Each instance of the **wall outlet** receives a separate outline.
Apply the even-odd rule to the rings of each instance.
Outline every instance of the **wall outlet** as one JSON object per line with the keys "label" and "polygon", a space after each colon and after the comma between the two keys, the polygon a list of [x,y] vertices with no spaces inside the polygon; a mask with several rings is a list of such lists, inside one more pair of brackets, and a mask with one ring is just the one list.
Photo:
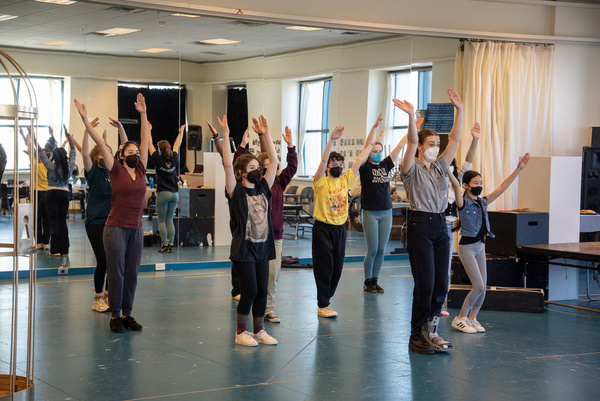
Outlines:
{"label": "wall outlet", "polygon": [[58,274],[61,275],[67,275],[68,273],[68,268],[66,267],[59,267],[58,270]]}

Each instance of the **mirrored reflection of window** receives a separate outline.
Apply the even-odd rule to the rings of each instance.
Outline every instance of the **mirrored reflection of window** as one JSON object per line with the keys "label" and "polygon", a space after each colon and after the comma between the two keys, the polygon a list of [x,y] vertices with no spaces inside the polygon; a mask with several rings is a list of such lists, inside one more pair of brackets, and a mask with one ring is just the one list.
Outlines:
{"label": "mirrored reflection of window", "polygon": [[[432,71],[431,67],[415,68],[390,72],[392,79],[388,82],[393,86],[390,91],[393,95],[393,98],[407,100],[415,106],[415,110],[427,109],[427,103],[431,103]],[[393,108],[393,138],[401,138],[407,133],[408,123],[408,115],[397,108]]]}
{"label": "mirrored reflection of window", "polygon": [[301,83],[300,100],[300,110],[299,147],[302,151],[304,170],[301,174],[305,176],[313,176],[319,164],[323,150],[327,143],[329,132],[329,115],[331,92],[331,78],[320,80]]}
{"label": "mirrored reflection of window", "polygon": [[[50,136],[48,127],[53,127],[55,136],[60,145],[62,137],[62,125],[65,120],[64,111],[64,82],[63,78],[41,77],[30,77],[37,100],[39,113],[38,118],[38,141],[42,147]],[[13,121],[3,120],[0,123],[0,140],[7,153],[7,160],[6,171],[15,169],[13,153],[14,146]],[[0,104],[14,104],[13,91],[11,84],[7,76],[0,76]],[[29,92],[22,79],[13,77],[14,86],[17,92],[20,105],[28,106],[32,104],[29,97]],[[27,157],[19,157],[19,169],[29,169],[29,161]],[[19,143],[20,148],[26,149],[24,143]]]}

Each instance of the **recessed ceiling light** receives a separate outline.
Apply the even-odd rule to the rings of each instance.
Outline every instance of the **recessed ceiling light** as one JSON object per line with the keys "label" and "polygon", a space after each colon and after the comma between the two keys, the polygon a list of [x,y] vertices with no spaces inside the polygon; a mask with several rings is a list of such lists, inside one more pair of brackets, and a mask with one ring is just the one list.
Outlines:
{"label": "recessed ceiling light", "polygon": [[217,45],[225,45],[232,44],[241,43],[241,41],[237,41],[225,39],[224,38],[220,38],[218,39],[214,39],[198,41],[201,43]]}
{"label": "recessed ceiling light", "polygon": [[158,48],[151,48],[147,49],[137,50],[136,52],[154,53],[158,53],[171,51],[174,49]]}
{"label": "recessed ceiling light", "polygon": [[66,0],[37,0],[35,1],[46,3],[48,3],[60,5],[70,5],[75,3],[78,1]]}
{"label": "recessed ceiling light", "polygon": [[113,28],[111,29],[100,31],[96,31],[96,33],[101,34],[108,36],[112,36],[123,35],[141,31],[141,29],[137,29],[117,28]]}
{"label": "recessed ceiling light", "polygon": [[5,21],[16,18],[18,17],[16,16],[2,14],[0,14],[0,21]]}
{"label": "recessed ceiling light", "polygon": [[171,14],[171,16],[176,17],[196,18],[197,18],[201,17],[199,15],[185,14],[177,13],[175,14]]}
{"label": "recessed ceiling light", "polygon": [[300,26],[292,26],[284,28],[287,29],[292,30],[307,31],[313,31],[322,30],[323,28],[314,27]]}
{"label": "recessed ceiling light", "polygon": [[46,42],[38,43],[36,45],[55,46],[60,46],[73,44],[73,42],[59,41],[50,41]]}

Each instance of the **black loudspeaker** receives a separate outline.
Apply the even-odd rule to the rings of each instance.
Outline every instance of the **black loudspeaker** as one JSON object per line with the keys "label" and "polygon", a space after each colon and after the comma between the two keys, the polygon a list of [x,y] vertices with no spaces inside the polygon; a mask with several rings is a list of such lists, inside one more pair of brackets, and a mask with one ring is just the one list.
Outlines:
{"label": "black loudspeaker", "polygon": [[[212,246],[214,242],[214,218],[209,218],[205,217],[201,218],[189,217],[176,217],[173,219],[175,230],[175,239],[174,243],[185,247],[192,246],[197,247],[201,245],[206,246]],[[156,216],[152,220],[154,234],[158,234],[158,220]]]}
{"label": "black loudspeaker", "polygon": [[548,244],[549,232],[549,217],[548,213],[534,212],[495,212],[491,211],[488,213],[491,230],[495,238],[487,237],[486,252],[493,255],[513,256],[517,255],[516,250],[517,246],[530,245]]}
{"label": "black loudspeaker", "polygon": [[181,188],[179,191],[179,215],[182,217],[209,217],[214,218],[215,202],[215,189],[199,188]]}
{"label": "black loudspeaker", "polygon": [[600,148],[600,127],[589,127],[589,139],[590,147],[593,148]]}
{"label": "black loudspeaker", "polygon": [[[581,201],[581,209],[600,211],[600,147],[583,147],[582,168]],[[594,142],[594,138],[592,136],[592,143]]]}
{"label": "black loudspeaker", "polygon": [[187,143],[188,147],[188,150],[193,150],[198,151],[202,150],[202,127],[195,125],[188,125],[188,139]]}

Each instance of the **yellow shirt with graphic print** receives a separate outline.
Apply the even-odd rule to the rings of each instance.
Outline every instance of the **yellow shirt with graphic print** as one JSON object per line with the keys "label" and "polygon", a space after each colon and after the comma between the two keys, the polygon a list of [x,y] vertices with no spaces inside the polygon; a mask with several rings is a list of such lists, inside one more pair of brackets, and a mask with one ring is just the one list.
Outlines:
{"label": "yellow shirt with graphic print", "polygon": [[340,225],[345,224],[348,214],[348,190],[355,182],[354,172],[350,169],[336,180],[324,174],[321,178],[313,181],[315,196],[314,218],[321,222],[333,225]]}

